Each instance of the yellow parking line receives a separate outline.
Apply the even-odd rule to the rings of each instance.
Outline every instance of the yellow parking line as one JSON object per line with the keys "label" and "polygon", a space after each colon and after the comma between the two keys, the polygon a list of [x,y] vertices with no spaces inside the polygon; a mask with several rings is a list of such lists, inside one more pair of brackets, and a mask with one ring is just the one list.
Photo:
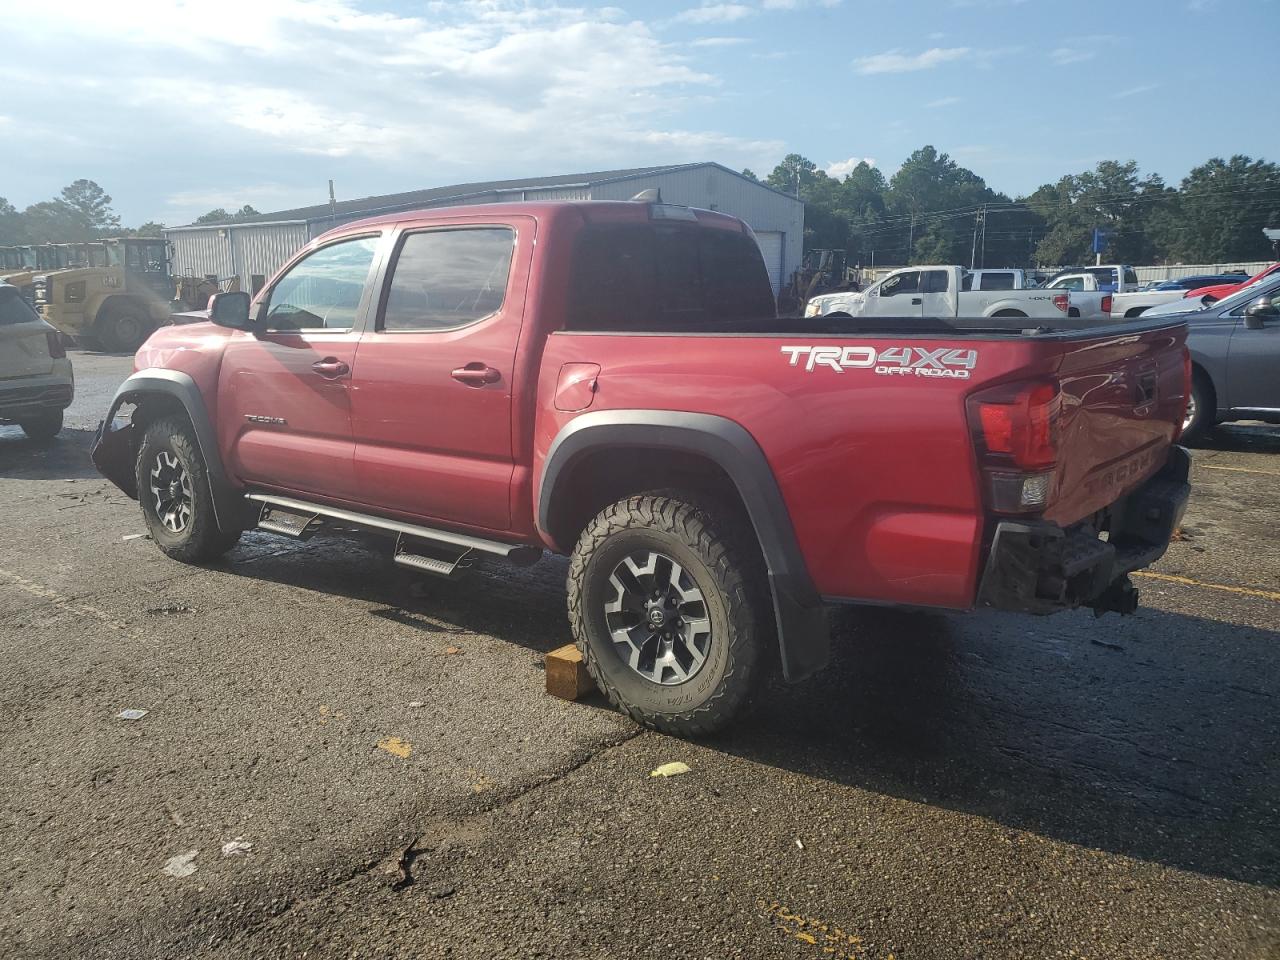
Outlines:
{"label": "yellow parking line", "polygon": [[1280,472],[1260,470],[1255,469],[1215,465],[1206,463],[1202,463],[1197,466],[1207,469],[1255,474],[1273,476],[1280,476]]}
{"label": "yellow parking line", "polygon": [[1203,582],[1190,578],[1175,575],[1143,571],[1134,571],[1131,576],[1164,581],[1187,586],[1192,586],[1216,590],[1275,601],[1280,601],[1280,592]]}

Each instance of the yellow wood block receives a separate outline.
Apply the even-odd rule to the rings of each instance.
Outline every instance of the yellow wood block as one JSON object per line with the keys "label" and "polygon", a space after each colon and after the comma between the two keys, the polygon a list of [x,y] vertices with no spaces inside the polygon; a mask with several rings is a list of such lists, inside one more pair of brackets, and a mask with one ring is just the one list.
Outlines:
{"label": "yellow wood block", "polygon": [[581,654],[574,644],[568,644],[547,654],[545,660],[546,689],[549,694],[571,701],[580,699],[596,689],[588,673]]}

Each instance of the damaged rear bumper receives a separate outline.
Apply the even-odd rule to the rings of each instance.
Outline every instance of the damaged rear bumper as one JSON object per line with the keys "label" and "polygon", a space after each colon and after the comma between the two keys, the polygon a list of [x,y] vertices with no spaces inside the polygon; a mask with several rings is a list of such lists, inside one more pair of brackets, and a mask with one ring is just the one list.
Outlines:
{"label": "damaged rear bumper", "polygon": [[1190,495],[1189,473],[1190,457],[1185,448],[1174,446],[1164,469],[1107,510],[1107,540],[1100,539],[1098,530],[1088,523],[1065,528],[1046,521],[1002,521],[997,524],[978,594],[978,605],[1012,611],[1042,614],[1083,606],[1102,612],[1132,613],[1137,605],[1137,593],[1127,574],[1152,564],[1163,555],[1183,515]]}

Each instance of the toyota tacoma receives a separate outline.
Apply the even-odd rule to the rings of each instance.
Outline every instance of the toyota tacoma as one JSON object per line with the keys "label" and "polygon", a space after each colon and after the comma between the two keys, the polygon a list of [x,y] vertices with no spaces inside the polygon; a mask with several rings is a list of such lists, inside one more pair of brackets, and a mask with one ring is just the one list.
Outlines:
{"label": "toyota tacoma", "polygon": [[224,554],[249,527],[304,539],[332,525],[381,533],[398,565],[447,577],[480,556],[532,564],[548,551],[568,555],[568,618],[591,675],[613,703],[639,721],[679,735],[704,735],[738,715],[773,665],[794,681],[828,662],[828,607],[848,603],[964,611],[982,607],[1042,614],[1079,607],[1130,613],[1138,600],[1127,574],[1162,556],[1188,498],[1188,455],[1177,445],[1189,380],[1183,323],[1134,321],[1082,330],[1059,310],[1056,319],[881,317],[778,318],[764,262],[748,226],[725,214],[640,200],[490,205],[400,213],[341,226],[299,251],[258,295],[217,293],[204,316],[156,331],[139,351],[100,428],[92,456],[100,471],[138,502],[153,540],[169,556],[191,563]]}

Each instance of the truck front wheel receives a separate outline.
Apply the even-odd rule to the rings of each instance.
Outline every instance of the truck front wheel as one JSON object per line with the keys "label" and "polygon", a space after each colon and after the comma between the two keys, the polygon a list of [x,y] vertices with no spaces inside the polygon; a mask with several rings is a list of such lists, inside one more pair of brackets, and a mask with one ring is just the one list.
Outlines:
{"label": "truck front wheel", "polygon": [[575,640],[593,679],[614,705],[640,723],[679,736],[704,736],[723,727],[750,704],[763,671],[762,655],[771,622],[762,565],[754,544],[746,539],[743,522],[712,514],[709,508],[676,495],[647,494],[616,502],[599,513],[583,531],[572,554],[568,579],[568,609]]}
{"label": "truck front wheel", "polygon": [[213,495],[207,468],[190,424],[181,417],[171,416],[156,420],[147,427],[139,447],[136,468],[137,491],[143,515],[151,537],[166,555],[184,562],[193,563],[216,558],[231,548],[239,539],[239,531],[225,532],[218,527],[213,508]]}

